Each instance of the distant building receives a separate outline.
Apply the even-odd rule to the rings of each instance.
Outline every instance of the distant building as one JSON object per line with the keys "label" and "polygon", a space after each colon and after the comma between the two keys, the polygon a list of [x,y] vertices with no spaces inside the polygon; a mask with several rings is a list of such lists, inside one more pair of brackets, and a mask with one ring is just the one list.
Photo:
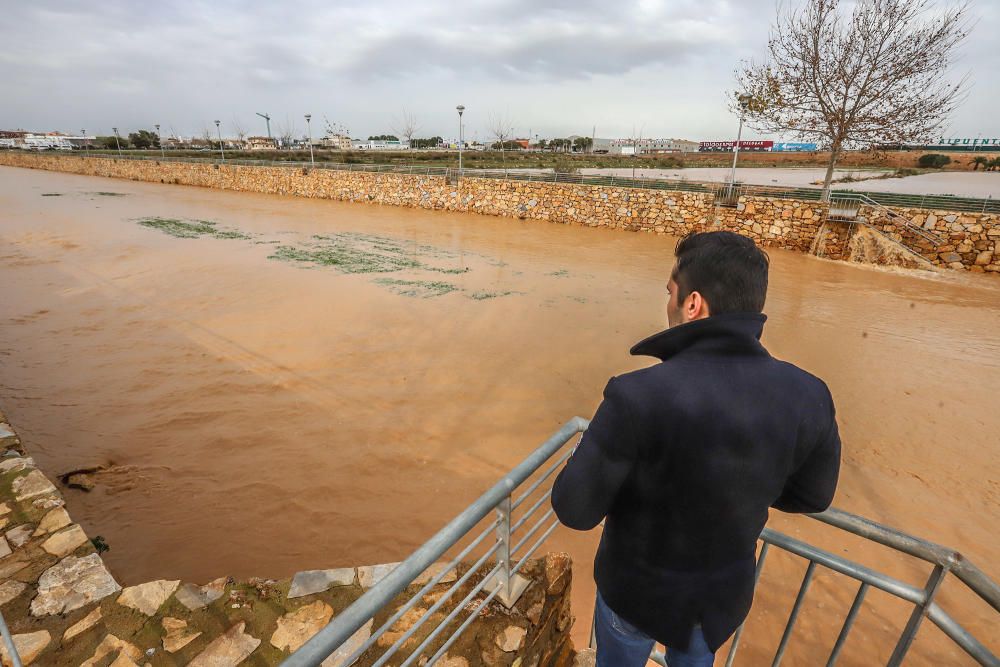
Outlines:
{"label": "distant building", "polygon": [[371,150],[375,151],[396,150],[404,150],[409,149],[409,145],[406,141],[392,140],[351,140],[351,148],[357,150]]}
{"label": "distant building", "polygon": [[276,149],[276,143],[273,138],[261,136],[252,136],[246,138],[245,143],[246,150],[272,150]]}
{"label": "distant building", "polygon": [[351,150],[353,146],[350,137],[340,134],[333,135],[328,135],[319,140],[319,144],[321,147],[338,150]]}
{"label": "distant building", "polygon": [[613,154],[632,155],[695,152],[699,151],[699,144],[690,140],[667,138],[669,139],[627,139],[616,139],[610,141],[609,152]]}

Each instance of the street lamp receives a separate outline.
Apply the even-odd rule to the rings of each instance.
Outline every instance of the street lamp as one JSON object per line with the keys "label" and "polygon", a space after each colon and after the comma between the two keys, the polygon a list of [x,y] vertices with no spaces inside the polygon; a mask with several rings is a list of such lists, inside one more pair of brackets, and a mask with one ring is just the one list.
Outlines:
{"label": "street lamp", "polygon": [[81,129],[81,137],[83,141],[83,145],[85,150],[85,154],[89,157],[89,144],[86,138],[86,129]]}
{"label": "street lamp", "polygon": [[309,144],[310,156],[310,161],[312,166],[315,166],[313,147],[311,137],[311,114],[305,114],[305,118],[307,125],[307,131]]}
{"label": "street lamp", "polygon": [[157,141],[160,145],[161,153],[161,158],[165,158],[163,143],[160,133],[160,125],[155,123],[154,127],[156,130],[157,137]]}
{"label": "street lamp", "polygon": [[459,117],[459,140],[458,144],[459,158],[458,164],[459,170],[459,175],[461,175],[462,169],[462,152],[464,140],[462,118],[465,109],[464,105],[459,105],[456,107]]}
{"label": "street lamp", "polygon": [[224,148],[221,134],[220,121],[215,119],[214,124],[216,125],[220,143],[220,148],[221,158],[222,162],[225,162]]}
{"label": "street lamp", "polygon": [[119,157],[122,157],[122,153],[120,144],[118,128],[116,127],[112,127],[116,140],[116,144]]}
{"label": "street lamp", "polygon": [[731,189],[735,187],[736,175],[736,167],[741,139],[742,127],[744,120],[745,112],[749,104],[751,99],[749,95],[740,95],[738,99],[740,107],[740,119],[737,139],[734,148],[734,157],[729,182]]}

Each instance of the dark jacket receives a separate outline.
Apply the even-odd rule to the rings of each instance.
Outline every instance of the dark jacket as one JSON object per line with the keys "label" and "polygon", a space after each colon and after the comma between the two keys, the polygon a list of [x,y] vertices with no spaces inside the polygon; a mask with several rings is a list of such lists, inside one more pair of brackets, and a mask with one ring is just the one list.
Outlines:
{"label": "dark jacket", "polygon": [[624,619],[666,646],[686,649],[693,625],[700,622],[709,648],[716,651],[747,616],[752,602],[756,542],[772,507],[789,512],[819,512],[830,506],[839,475],[840,443],[832,398],[824,382],[792,365],[772,358],[759,341],[765,319],[763,314],[725,314],[684,324],[655,335],[632,347],[631,354],[657,356],[663,363],[610,379],[604,398],[573,456],[555,481],[551,502],[560,520],[573,529],[588,530],[606,520],[595,563],[596,584],[607,604]]}

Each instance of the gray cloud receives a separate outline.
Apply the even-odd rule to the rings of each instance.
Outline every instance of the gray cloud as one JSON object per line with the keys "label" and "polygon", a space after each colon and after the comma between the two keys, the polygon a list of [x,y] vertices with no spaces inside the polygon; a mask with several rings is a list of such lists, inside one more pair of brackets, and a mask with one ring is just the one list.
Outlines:
{"label": "gray cloud", "polygon": [[[398,0],[278,3],[109,0],[98,4],[67,0],[35,0],[7,6],[0,61],[5,93],[0,110],[0,127],[106,131],[113,125],[132,129],[159,123],[180,133],[197,133],[215,118],[263,132],[254,111],[265,111],[303,130],[305,112],[346,124],[356,136],[385,132],[404,106],[416,115],[425,134],[454,135],[454,104],[466,104],[470,133],[485,137],[486,118],[497,112],[514,119],[518,133],[561,134],[598,130],[598,135],[624,135],[639,127],[648,136],[728,137],[735,123],[725,107],[724,91],[733,85],[731,72],[739,59],[763,54],[775,0],[508,0],[424,1]],[[1000,16],[998,0],[980,0],[975,8],[981,19],[958,66],[971,71],[976,85],[951,129],[958,134],[1000,135],[995,109],[1000,96],[994,79],[1000,60],[988,29]]]}

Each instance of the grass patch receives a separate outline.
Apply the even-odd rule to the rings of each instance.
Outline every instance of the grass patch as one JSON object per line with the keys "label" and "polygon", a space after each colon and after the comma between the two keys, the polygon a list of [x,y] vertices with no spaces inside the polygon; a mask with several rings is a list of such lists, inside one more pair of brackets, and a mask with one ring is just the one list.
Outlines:
{"label": "grass patch", "polygon": [[478,290],[468,295],[469,298],[476,300],[485,300],[507,296],[514,294],[523,294],[520,292],[510,291],[494,292],[483,290]]}
{"label": "grass patch", "polygon": [[461,289],[452,284],[438,281],[407,280],[386,278],[377,278],[374,283],[387,287],[392,291],[400,295],[421,298],[440,296]]}
{"label": "grass patch", "polygon": [[170,218],[148,217],[137,220],[138,224],[152,229],[156,229],[162,232],[178,238],[197,238],[205,236],[222,239],[234,239],[249,240],[250,236],[236,230],[218,227],[215,222],[203,220],[185,220]]}
{"label": "grass patch", "polygon": [[304,246],[280,245],[268,258],[303,263],[315,266],[330,266],[343,273],[387,273],[405,270],[422,270],[447,274],[460,274],[468,272],[469,268],[445,268],[425,263],[424,257],[456,259],[457,255],[448,251],[433,247],[399,241],[389,238],[368,234],[346,232],[329,235],[315,235],[310,243]]}

